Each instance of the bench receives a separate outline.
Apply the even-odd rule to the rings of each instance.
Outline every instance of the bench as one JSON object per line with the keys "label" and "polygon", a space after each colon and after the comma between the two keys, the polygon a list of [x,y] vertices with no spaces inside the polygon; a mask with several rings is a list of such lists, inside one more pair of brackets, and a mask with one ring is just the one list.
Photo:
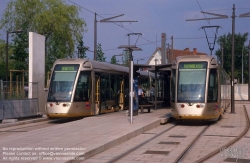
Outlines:
{"label": "bench", "polygon": [[159,106],[160,108],[161,106],[163,102],[164,101],[156,101],[158,102],[153,101],[149,101],[147,102],[151,103],[154,107],[156,103],[157,108]]}
{"label": "bench", "polygon": [[147,108],[148,109],[148,113],[150,113],[150,108],[154,106],[155,105],[139,105],[139,109],[141,109],[141,113],[143,113],[143,110]]}

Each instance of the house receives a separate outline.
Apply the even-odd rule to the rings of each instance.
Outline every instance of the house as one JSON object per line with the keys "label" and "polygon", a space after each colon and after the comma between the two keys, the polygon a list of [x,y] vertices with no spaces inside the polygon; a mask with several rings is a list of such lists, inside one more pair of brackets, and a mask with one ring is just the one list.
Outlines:
{"label": "house", "polygon": [[[175,58],[179,56],[190,55],[208,55],[205,53],[199,52],[198,53],[197,48],[193,48],[193,52],[192,50],[191,52],[189,48],[185,48],[187,49],[181,50],[173,49],[173,55],[171,55],[171,49],[166,49],[166,63],[172,63],[172,62]],[[156,65],[161,64],[161,49],[159,46],[154,52],[149,59],[146,64],[151,65]]]}

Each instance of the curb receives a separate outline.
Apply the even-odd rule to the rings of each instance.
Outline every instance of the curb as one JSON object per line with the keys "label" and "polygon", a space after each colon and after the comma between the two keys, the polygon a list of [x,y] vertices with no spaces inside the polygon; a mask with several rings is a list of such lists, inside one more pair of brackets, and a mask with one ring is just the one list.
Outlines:
{"label": "curb", "polygon": [[[120,144],[121,143],[126,141],[131,138],[135,137],[141,134],[142,134],[147,131],[157,127],[161,125],[163,125],[169,122],[170,122],[171,117],[163,116],[165,117],[161,117],[157,120],[156,120],[145,126],[143,126],[128,133],[113,140],[102,145],[91,150],[87,152],[83,155],[85,159],[88,159],[94,156],[111,148],[115,146]],[[76,160],[70,160],[65,163],[79,163],[82,161]],[[76,157],[80,157],[82,156],[78,156]]]}
{"label": "curb", "polygon": [[19,121],[11,123],[8,123],[0,124],[0,128],[4,128],[9,127],[20,125],[32,123],[44,121],[48,120],[48,118],[47,117],[44,117],[42,118],[33,119],[29,120]]}

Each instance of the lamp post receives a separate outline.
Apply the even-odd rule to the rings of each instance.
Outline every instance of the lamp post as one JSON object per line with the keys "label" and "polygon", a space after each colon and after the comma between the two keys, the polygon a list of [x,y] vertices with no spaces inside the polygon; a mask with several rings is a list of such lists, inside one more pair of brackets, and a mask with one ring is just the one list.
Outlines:
{"label": "lamp post", "polygon": [[135,59],[137,60],[137,65],[139,60],[140,61],[141,61],[145,59],[143,58],[139,59]]}
{"label": "lamp post", "polygon": [[[113,23],[120,22],[118,23],[127,22],[131,22],[129,23],[134,22],[139,22],[135,20],[112,20],[112,19],[123,16],[125,14],[121,14],[119,15],[103,19],[99,21],[100,23],[105,22],[109,22]],[[94,27],[94,60],[96,60],[97,54],[97,22],[98,22],[96,18],[97,14],[95,12]]]}
{"label": "lamp post", "polygon": [[128,51],[129,51],[130,59],[129,74],[129,101],[130,118],[130,123],[133,124],[133,69],[134,67],[132,51],[139,51],[143,49],[136,47],[138,46],[132,45],[122,45],[118,47],[119,49],[123,48]]}
{"label": "lamp post", "polygon": [[6,82],[8,79],[8,35],[11,33],[21,33],[24,31],[19,30],[17,31],[10,31],[12,32],[7,31],[6,34]]}
{"label": "lamp post", "polygon": [[[116,65],[118,61],[119,63],[119,59],[117,62],[116,57],[117,56],[123,56],[123,54],[116,54],[118,55],[114,55],[114,58],[116,63],[115,63]],[[122,59],[123,61],[123,58]]]}

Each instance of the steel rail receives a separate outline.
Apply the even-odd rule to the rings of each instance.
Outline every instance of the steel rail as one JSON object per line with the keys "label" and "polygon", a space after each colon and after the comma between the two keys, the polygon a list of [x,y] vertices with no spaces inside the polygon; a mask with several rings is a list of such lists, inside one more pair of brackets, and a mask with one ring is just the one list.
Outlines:
{"label": "steel rail", "polygon": [[174,162],[175,163],[181,162],[190,150],[198,140],[204,132],[208,129],[209,125],[207,125],[193,140],[181,154]]}
{"label": "steel rail", "polygon": [[150,138],[147,140],[131,148],[125,152],[119,155],[108,161],[108,163],[113,163],[119,160],[130,153],[142,146],[152,140],[166,132],[172,129],[178,125],[175,125],[171,127],[152,137],[153,138]]}
{"label": "steel rail", "polygon": [[200,163],[201,163],[210,158],[214,156],[220,152],[222,148],[227,148],[236,142],[245,135],[248,131],[250,126],[250,122],[249,118],[245,105],[243,105],[245,113],[246,121],[246,126],[244,131],[237,137],[233,140],[230,141],[225,145],[212,152],[200,159],[195,162]]}

